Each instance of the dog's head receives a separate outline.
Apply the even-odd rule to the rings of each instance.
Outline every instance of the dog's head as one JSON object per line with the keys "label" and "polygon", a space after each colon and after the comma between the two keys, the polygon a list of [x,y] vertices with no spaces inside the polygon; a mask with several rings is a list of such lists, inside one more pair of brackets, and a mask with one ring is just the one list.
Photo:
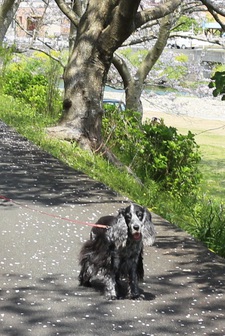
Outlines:
{"label": "dog's head", "polygon": [[139,241],[143,240],[146,245],[151,245],[154,243],[155,239],[155,233],[154,226],[153,226],[151,213],[144,207],[140,206],[136,204],[132,204],[126,208],[121,210],[120,212],[124,217],[128,230],[128,236],[135,241]]}

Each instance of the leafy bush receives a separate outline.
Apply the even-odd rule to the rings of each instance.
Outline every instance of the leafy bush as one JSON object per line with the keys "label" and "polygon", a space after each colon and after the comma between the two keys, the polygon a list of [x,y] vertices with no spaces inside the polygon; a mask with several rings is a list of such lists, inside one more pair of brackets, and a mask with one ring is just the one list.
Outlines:
{"label": "leafy bush", "polygon": [[179,62],[186,63],[187,63],[189,59],[188,55],[184,54],[180,54],[176,56],[175,55],[175,60]]}
{"label": "leafy bush", "polygon": [[214,75],[212,76],[211,81],[209,84],[209,88],[213,88],[213,96],[216,97],[220,95],[222,95],[222,100],[225,100],[225,71],[216,71]]}
{"label": "leafy bush", "polygon": [[41,58],[40,55],[38,57],[26,58],[23,57],[15,62],[8,63],[4,69],[4,74],[2,71],[2,83],[1,88],[2,92],[31,105],[39,113],[59,114],[61,107],[61,97],[58,88],[58,83],[60,75],[59,65],[54,61],[48,58]]}
{"label": "leafy bush", "polygon": [[18,64],[16,64],[16,66],[11,70],[12,69],[7,70],[4,76],[3,93],[6,94],[10,95],[16,98],[20,98],[26,101],[26,102],[30,102],[30,99],[32,96],[31,88],[40,87],[46,87],[47,83],[47,82],[46,78],[42,75],[38,74],[32,74],[32,72],[26,70]]}
{"label": "leafy bush", "polygon": [[181,31],[188,32],[194,29],[194,33],[196,34],[203,29],[199,23],[196,19],[188,17],[189,16],[182,15],[184,16],[180,16],[176,25],[178,27],[176,27],[172,30],[177,32]]}
{"label": "leafy bush", "polygon": [[117,156],[136,173],[139,177],[144,182],[150,178],[160,184],[162,189],[171,191],[174,193],[182,195],[189,193],[197,187],[201,176],[197,165],[200,160],[200,156],[198,150],[198,146],[194,139],[194,135],[190,132],[186,135],[178,134],[176,128],[168,127],[162,122],[159,124],[154,124],[147,120],[143,125],[140,125],[138,115],[132,112],[127,111],[123,112],[119,112],[112,108],[108,108],[103,120],[103,135],[104,139],[108,139],[108,145]]}

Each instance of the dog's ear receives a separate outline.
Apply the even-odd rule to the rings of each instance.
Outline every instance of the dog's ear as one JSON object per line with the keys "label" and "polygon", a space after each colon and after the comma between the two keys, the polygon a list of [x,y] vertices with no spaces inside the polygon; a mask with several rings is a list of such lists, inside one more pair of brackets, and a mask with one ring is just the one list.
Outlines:
{"label": "dog's ear", "polygon": [[144,220],[143,233],[142,231],[144,245],[148,245],[149,246],[153,245],[155,241],[156,233],[154,226],[152,222],[152,217],[150,212],[145,208],[145,212],[143,220]]}
{"label": "dog's ear", "polygon": [[118,213],[120,214],[115,218],[113,225],[107,230],[107,235],[109,240],[113,243],[114,243],[116,248],[123,247],[127,244],[126,243],[128,236],[128,231],[126,222],[124,217],[122,213]]}

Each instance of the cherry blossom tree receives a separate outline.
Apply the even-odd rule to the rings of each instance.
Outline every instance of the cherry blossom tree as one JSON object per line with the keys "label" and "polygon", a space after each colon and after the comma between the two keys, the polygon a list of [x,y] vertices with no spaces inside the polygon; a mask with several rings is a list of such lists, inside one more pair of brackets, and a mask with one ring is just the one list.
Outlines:
{"label": "cherry blossom tree", "polygon": [[[73,139],[86,149],[96,150],[101,147],[101,130],[103,110],[101,104],[107,76],[112,62],[116,65],[123,79],[126,92],[127,107],[141,111],[140,98],[145,78],[165,47],[172,23],[183,6],[189,7],[189,11],[203,7],[208,10],[223,27],[220,15],[224,15],[224,9],[219,0],[198,0],[194,1],[168,0],[162,0],[153,6],[153,1],[129,0],[105,0],[100,2],[96,0],[75,0],[71,1],[61,0],[54,0],[59,8],[71,22],[70,47],[71,45],[68,61],[65,67],[64,76],[64,93],[62,118],[58,126],[50,131],[62,138]],[[142,28],[149,31],[155,22],[159,22],[159,27],[154,44],[133,78],[129,73],[123,61],[116,56],[115,52],[129,37]],[[3,0],[1,9],[6,8],[3,17],[7,16],[8,10],[17,7],[21,1]],[[47,8],[49,0],[43,0]]]}
{"label": "cherry blossom tree", "polygon": [[64,80],[65,90],[63,104],[63,115],[60,124],[57,128],[52,129],[57,136],[76,140],[80,145],[86,148],[97,150],[101,143],[101,127],[103,110],[101,104],[107,76],[113,57],[114,53],[131,34],[148,22],[162,18],[175,11],[182,1],[178,0],[172,0],[164,1],[156,6],[149,6],[142,10],[140,6],[140,0],[107,0],[100,2],[97,0],[89,0],[87,7],[83,10],[78,4],[82,3],[75,0],[75,5],[69,7],[64,0],[55,0],[58,5],[63,12],[71,21],[76,28],[76,34],[73,48],[70,53],[69,59],[64,72]]}
{"label": "cherry blossom tree", "polygon": [[[127,106],[141,110],[140,97],[144,81],[149,71],[164,49],[171,25],[171,19],[179,8],[187,5],[190,11],[204,6],[214,15],[223,14],[223,10],[217,1],[206,0],[202,1],[191,1],[169,0],[162,1],[151,7],[151,1],[129,0],[116,0],[112,1],[106,0],[101,3],[97,0],[81,1],[73,1],[69,7],[65,0],[55,0],[60,9],[70,20],[74,28],[73,44],[67,64],[65,68],[64,77],[65,90],[63,104],[63,115],[58,127],[51,130],[56,133],[54,134],[63,138],[75,139],[82,147],[97,150],[101,145],[102,103],[103,93],[108,73],[112,60],[117,67],[123,79],[126,92]],[[134,33],[143,27],[150,26],[155,20],[160,20],[160,27],[156,42],[152,49],[137,72],[135,77],[131,78],[125,64],[115,55],[115,51]]]}

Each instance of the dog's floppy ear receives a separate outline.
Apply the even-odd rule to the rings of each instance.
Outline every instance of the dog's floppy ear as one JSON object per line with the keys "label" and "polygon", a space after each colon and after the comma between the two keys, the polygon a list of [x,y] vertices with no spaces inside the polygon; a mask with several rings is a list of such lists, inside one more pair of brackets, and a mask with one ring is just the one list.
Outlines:
{"label": "dog's floppy ear", "polygon": [[128,236],[128,231],[126,222],[124,217],[122,213],[120,211],[117,217],[116,216],[112,226],[107,230],[107,235],[110,241],[114,243],[116,248],[123,247],[127,244],[126,243]]}
{"label": "dog's floppy ear", "polygon": [[150,212],[145,208],[144,207],[145,211],[144,218],[143,217],[144,222],[143,233],[142,231],[143,239],[144,244],[149,246],[153,245],[155,241],[156,233],[154,226],[152,222],[152,217]]}

